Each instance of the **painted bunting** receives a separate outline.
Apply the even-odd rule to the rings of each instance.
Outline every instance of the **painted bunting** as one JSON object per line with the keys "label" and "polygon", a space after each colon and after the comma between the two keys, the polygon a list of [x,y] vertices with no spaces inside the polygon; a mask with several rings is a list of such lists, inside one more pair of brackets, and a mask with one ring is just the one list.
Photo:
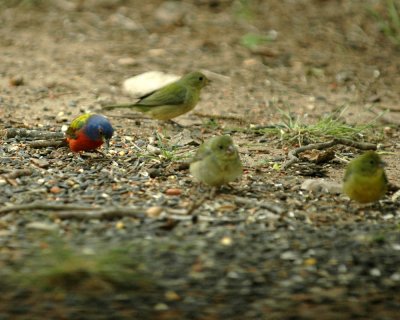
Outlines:
{"label": "painted bunting", "polygon": [[74,152],[94,150],[100,147],[105,141],[107,148],[114,131],[108,119],[102,115],[86,113],[75,118],[71,123],[66,132],[67,139],[70,149]]}
{"label": "painted bunting", "polygon": [[237,150],[230,136],[216,136],[203,143],[199,148],[195,156],[190,165],[190,172],[197,180],[206,184],[217,187],[229,183],[242,175],[242,164]]}
{"label": "painted bunting", "polygon": [[384,163],[376,152],[372,151],[368,151],[350,162],[347,167],[344,178],[343,187],[344,193],[351,199],[363,203],[374,202],[383,197],[387,190],[388,181],[383,168],[384,167]]}
{"label": "painted bunting", "polygon": [[104,106],[103,108],[107,110],[118,108],[133,108],[147,114],[151,117],[158,120],[169,120],[179,116],[192,110],[199,101],[201,89],[211,81],[203,74],[199,72],[192,72],[185,75],[180,79],[157,90],[143,96],[135,103]]}

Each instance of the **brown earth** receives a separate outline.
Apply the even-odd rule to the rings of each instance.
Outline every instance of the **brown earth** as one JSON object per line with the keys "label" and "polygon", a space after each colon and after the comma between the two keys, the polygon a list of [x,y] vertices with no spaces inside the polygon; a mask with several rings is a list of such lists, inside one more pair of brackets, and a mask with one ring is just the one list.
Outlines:
{"label": "brown earth", "polygon": [[[399,185],[400,63],[399,48],[382,33],[371,11],[387,19],[386,1],[339,0],[263,1],[198,0],[172,1],[166,10],[164,0],[151,0],[13,1],[0,3],[0,129],[21,128],[58,131],[74,117],[86,111],[102,112],[101,106],[130,99],[120,90],[123,79],[151,70],[159,70],[180,75],[192,70],[205,70],[215,73],[216,80],[202,92],[201,100],[194,111],[176,119],[185,129],[161,124],[125,111],[106,112],[116,130],[109,153],[103,158],[97,154],[80,160],[65,148],[31,149],[25,139],[3,137],[0,149],[1,175],[25,168],[32,170],[31,175],[2,180],[1,207],[38,201],[91,206],[140,206],[144,212],[153,205],[170,212],[184,212],[200,195],[178,156],[150,155],[148,144],[185,156],[191,155],[200,141],[217,134],[230,133],[237,144],[245,167],[244,177],[197,209],[196,217],[208,216],[216,220],[194,224],[190,221],[175,222],[167,218],[122,218],[82,221],[55,217],[40,210],[10,212],[0,216],[1,265],[6,278],[14,264],[23,266],[31,251],[50,241],[31,235],[30,223],[41,221],[55,226],[57,234],[73,247],[100,250],[105,245],[117,247],[130,242],[141,250],[144,263],[157,282],[148,292],[138,293],[135,288],[116,285],[93,297],[86,287],[56,294],[8,283],[2,288],[3,300],[0,304],[0,319],[70,319],[338,319],[397,319],[399,314],[400,264],[399,199],[391,199],[395,187],[380,204],[367,207],[350,204],[344,196],[331,194],[310,194],[299,189],[306,176],[324,175],[331,180],[341,182],[345,164],[337,159],[315,167],[306,162],[282,172],[273,167],[286,161],[287,152],[310,139],[285,141],[279,136],[251,129],[259,125],[281,125],[285,112],[305,124],[313,124],[323,117],[344,110],[338,120],[348,125],[374,124],[374,129],[353,139],[381,144],[387,164],[387,174],[392,184]],[[266,35],[270,40],[249,49],[240,42],[247,33]],[[340,159],[353,157],[361,151],[337,145],[334,150]],[[261,206],[264,201],[277,205],[281,210],[271,212]],[[180,190],[178,196],[167,195],[171,188]],[[181,133],[188,139],[187,143],[182,144]],[[233,220],[221,223],[221,217]]]}

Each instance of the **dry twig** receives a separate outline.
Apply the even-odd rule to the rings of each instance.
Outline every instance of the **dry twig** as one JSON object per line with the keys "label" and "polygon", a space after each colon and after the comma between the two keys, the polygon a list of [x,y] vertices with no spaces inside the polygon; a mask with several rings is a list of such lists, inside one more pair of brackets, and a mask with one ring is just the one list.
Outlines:
{"label": "dry twig", "polygon": [[209,114],[194,112],[193,114],[199,117],[206,118],[216,119],[227,120],[233,120],[241,122],[246,122],[246,119],[241,116],[227,115]]}
{"label": "dry twig", "polygon": [[82,212],[78,211],[63,211],[55,213],[55,217],[62,219],[78,219],[82,220],[99,219],[111,219],[125,217],[129,217],[144,218],[145,214],[145,210],[135,207],[109,207],[107,208],[103,208],[95,210]]}
{"label": "dry twig", "polygon": [[54,141],[50,140],[37,140],[29,143],[29,146],[33,148],[40,148],[53,147],[57,148],[65,146],[67,146],[66,140],[62,139],[64,140],[58,140]]}
{"label": "dry twig", "polygon": [[69,210],[84,210],[84,211],[97,209],[95,207],[91,207],[75,205],[61,204],[55,204],[40,202],[34,202],[36,203],[7,206],[0,208],[0,214],[19,211],[38,210],[58,211]]}
{"label": "dry twig", "polygon": [[242,204],[254,206],[269,210],[270,211],[276,214],[280,214],[284,213],[285,210],[281,207],[276,204],[267,202],[259,201],[256,199],[235,196],[234,201],[239,204]]}
{"label": "dry twig", "polygon": [[24,176],[29,176],[34,172],[30,169],[17,169],[3,175],[4,178],[9,179],[15,179]]}
{"label": "dry twig", "polygon": [[[60,219],[77,219],[81,220],[102,219],[111,219],[125,217],[133,217],[142,219],[146,216],[144,208],[132,207],[106,207],[104,208],[88,206],[65,204],[52,204],[40,202],[35,203],[9,206],[0,208],[0,214],[19,211],[39,210],[46,211],[53,211],[52,215]],[[201,215],[196,217],[198,221],[206,222],[225,223],[238,223],[247,221],[247,217],[240,218],[220,217],[216,217]],[[168,219],[178,221],[188,221],[193,220],[192,215],[182,214],[176,214],[171,213],[160,216],[159,219]],[[254,221],[260,221],[270,218],[266,215],[255,219]],[[238,197],[236,200],[240,203],[245,203],[242,198]],[[262,208],[263,204],[260,205]],[[276,208],[273,210],[277,211]]]}
{"label": "dry twig", "polygon": [[335,138],[332,140],[327,142],[311,144],[300,147],[290,151],[288,155],[289,160],[283,165],[282,169],[286,169],[295,163],[299,161],[297,156],[301,153],[305,151],[314,149],[321,150],[329,148],[336,145],[340,144],[356,148],[362,150],[377,150],[377,144],[357,142],[352,140],[341,138]]}
{"label": "dry twig", "polygon": [[8,139],[13,138],[17,136],[25,138],[35,139],[50,140],[59,139],[63,139],[65,136],[63,132],[54,132],[35,130],[30,130],[22,128],[9,128],[11,129],[6,129],[2,131],[1,136],[3,136]]}

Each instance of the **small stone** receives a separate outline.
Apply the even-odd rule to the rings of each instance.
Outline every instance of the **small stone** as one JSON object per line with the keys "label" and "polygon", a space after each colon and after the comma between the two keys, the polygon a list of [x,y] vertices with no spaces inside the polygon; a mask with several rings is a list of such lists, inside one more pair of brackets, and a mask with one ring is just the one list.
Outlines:
{"label": "small stone", "polygon": [[48,168],[50,164],[47,160],[43,159],[38,159],[32,158],[31,161],[33,164],[40,168]]}
{"label": "small stone", "polygon": [[307,179],[302,183],[301,188],[303,190],[309,191],[313,193],[320,193],[320,192],[332,194],[337,194],[341,193],[342,188],[341,184],[337,183],[333,181],[329,181],[322,179]]}
{"label": "small stone", "polygon": [[68,129],[69,125],[64,125],[66,124],[62,125],[61,130],[61,132],[66,132]]}
{"label": "small stone", "polygon": [[149,207],[146,211],[146,215],[149,217],[154,218],[159,217],[162,212],[163,212],[163,208],[158,206],[151,206],[153,207]]}
{"label": "small stone", "polygon": [[159,168],[152,168],[148,170],[148,174],[150,178],[155,178],[163,175],[163,170]]}
{"label": "small stone", "polygon": [[45,231],[54,231],[58,229],[58,226],[54,224],[41,222],[30,222],[32,223],[28,223],[26,226],[27,229]]}
{"label": "small stone", "polygon": [[225,246],[229,246],[232,245],[232,241],[233,242],[231,237],[225,236],[220,240],[220,243]]}
{"label": "small stone", "polygon": [[392,196],[391,199],[394,203],[395,202],[400,198],[400,190],[396,191]]}
{"label": "small stone", "polygon": [[393,250],[400,251],[400,244],[393,244],[392,246]]}
{"label": "small stone", "polygon": [[13,76],[10,80],[9,78],[9,85],[12,86],[20,86],[24,85],[24,80],[22,76],[18,76],[14,77]]}
{"label": "small stone", "polygon": [[60,187],[56,186],[52,186],[49,191],[50,191],[50,193],[56,194],[61,192],[62,190]]}
{"label": "small stone", "polygon": [[304,261],[304,265],[308,266],[312,266],[316,265],[317,261],[315,258],[309,258]]}
{"label": "small stone", "polygon": [[69,117],[65,115],[65,113],[61,111],[62,112],[59,112],[56,116],[56,122],[60,123],[61,122],[65,122],[69,120]]}
{"label": "small stone", "polygon": [[71,100],[68,102],[68,106],[71,107],[76,107],[78,103],[76,100]]}
{"label": "small stone", "polygon": [[148,55],[154,57],[159,57],[165,55],[167,53],[165,49],[159,48],[155,48],[157,49],[152,49],[148,51]]}
{"label": "small stone", "polygon": [[189,9],[187,5],[180,1],[165,1],[156,9],[154,15],[156,20],[160,25],[165,26],[179,25],[183,24],[183,21],[187,10]]}
{"label": "small stone", "polygon": [[125,228],[125,226],[123,222],[122,221],[118,221],[115,226],[116,229],[120,230]]}
{"label": "small stone", "polygon": [[395,273],[391,275],[391,279],[394,281],[400,281],[400,273]]}
{"label": "small stone", "polygon": [[169,309],[168,305],[167,305],[164,303],[159,303],[154,306],[154,310],[159,311],[164,311]]}
{"label": "small stone", "polygon": [[118,25],[125,29],[129,31],[137,31],[142,29],[142,27],[135,21],[129,17],[126,16],[120,13],[114,13],[110,18],[111,23]]}
{"label": "small stone", "polygon": [[258,60],[251,58],[249,59],[247,59],[243,61],[243,65],[246,66],[253,66],[259,64]]}
{"label": "small stone", "polygon": [[182,190],[177,188],[170,188],[166,190],[165,193],[167,195],[173,196],[177,196],[181,194],[182,192]]}
{"label": "small stone", "polygon": [[370,275],[376,277],[382,276],[381,275],[381,271],[379,269],[375,268],[374,268],[370,270]]}
{"label": "small stone", "polygon": [[161,152],[160,148],[154,146],[150,144],[148,144],[146,148],[148,149],[146,150],[153,154],[157,154],[156,155],[161,153]]}
{"label": "small stone", "polygon": [[165,293],[165,297],[167,301],[177,301],[181,299],[181,297],[174,291],[170,290]]}
{"label": "small stone", "polygon": [[137,60],[133,59],[135,58],[129,57],[126,57],[118,59],[117,63],[121,65],[128,66],[134,65],[137,64]]}
{"label": "small stone", "polygon": [[284,260],[296,260],[297,258],[297,254],[295,252],[289,251],[285,251],[287,252],[283,252],[280,256],[281,259]]}

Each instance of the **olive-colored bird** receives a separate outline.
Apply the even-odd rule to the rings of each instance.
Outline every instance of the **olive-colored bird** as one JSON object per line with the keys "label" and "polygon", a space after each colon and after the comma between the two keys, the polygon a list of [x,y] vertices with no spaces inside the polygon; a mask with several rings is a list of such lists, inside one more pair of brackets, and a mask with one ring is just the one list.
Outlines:
{"label": "olive-colored bird", "polygon": [[201,89],[210,82],[206,76],[200,72],[195,71],[187,74],[178,80],[161,88],[139,98],[139,101],[127,104],[111,105],[103,107],[103,109],[109,110],[117,108],[132,108],[142,112],[157,120],[169,120],[179,116],[192,110],[199,101]]}
{"label": "olive-colored bird", "polygon": [[344,178],[343,187],[344,193],[351,199],[361,203],[366,203],[378,201],[379,199],[383,197],[387,190],[388,181],[384,169],[384,163],[376,152],[372,151],[368,151],[350,162],[347,167]]}
{"label": "olive-colored bird", "polygon": [[242,164],[237,150],[230,136],[216,136],[203,143],[199,148],[195,156],[190,165],[190,173],[199,181],[214,187],[218,187],[233,181],[242,175]]}

